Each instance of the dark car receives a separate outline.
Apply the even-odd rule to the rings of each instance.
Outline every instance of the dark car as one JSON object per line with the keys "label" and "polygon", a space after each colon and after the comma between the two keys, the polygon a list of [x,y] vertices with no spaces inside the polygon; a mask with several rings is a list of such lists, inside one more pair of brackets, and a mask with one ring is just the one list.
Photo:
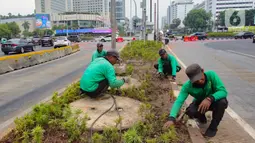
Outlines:
{"label": "dark car", "polygon": [[255,34],[253,37],[253,43],[255,43]]}
{"label": "dark car", "polygon": [[205,32],[196,32],[190,35],[191,36],[197,36],[198,40],[203,40],[207,39],[207,35],[208,36]]}
{"label": "dark car", "polygon": [[41,45],[41,38],[36,36],[37,37],[33,37],[32,40],[33,44],[37,46],[37,45]]}
{"label": "dark car", "polygon": [[233,37],[236,39],[247,39],[248,38],[252,39],[254,35],[254,33],[250,32],[240,32]]}
{"label": "dark car", "polygon": [[82,41],[80,37],[77,35],[69,35],[68,38],[69,41],[74,42],[81,42]]}
{"label": "dark car", "polygon": [[33,43],[28,41],[25,39],[12,39],[8,40],[5,44],[2,44],[1,49],[3,53],[7,55],[12,52],[19,53],[29,52],[30,51],[34,51],[34,45]]}
{"label": "dark car", "polygon": [[50,36],[44,36],[41,41],[41,43],[42,47],[47,46],[53,46],[54,45],[54,41],[52,37]]}

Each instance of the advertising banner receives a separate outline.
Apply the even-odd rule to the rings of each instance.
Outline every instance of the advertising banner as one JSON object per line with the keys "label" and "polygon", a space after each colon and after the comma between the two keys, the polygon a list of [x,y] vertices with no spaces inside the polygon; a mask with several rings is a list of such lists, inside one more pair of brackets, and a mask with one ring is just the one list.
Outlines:
{"label": "advertising banner", "polygon": [[50,15],[48,14],[37,14],[35,15],[36,21],[36,28],[40,28],[38,29],[45,28],[51,28]]}

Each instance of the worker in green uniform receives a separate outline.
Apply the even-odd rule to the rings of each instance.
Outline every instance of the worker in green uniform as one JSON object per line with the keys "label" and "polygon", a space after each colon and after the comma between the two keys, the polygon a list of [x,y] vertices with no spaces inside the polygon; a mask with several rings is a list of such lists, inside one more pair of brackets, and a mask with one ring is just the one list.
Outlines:
{"label": "worker in green uniform", "polygon": [[218,126],[223,117],[225,110],[228,106],[228,102],[226,98],[228,93],[222,81],[217,74],[213,71],[209,71],[205,72],[198,64],[192,64],[186,68],[186,73],[189,79],[189,80],[184,83],[178,97],[174,103],[169,116],[169,121],[164,125],[165,129],[171,125],[175,124],[175,120],[178,113],[180,109],[189,95],[193,96],[194,98],[193,102],[190,104],[185,113],[191,118],[195,118],[201,123],[206,125],[207,121],[205,114],[208,111],[212,111],[212,120],[209,126],[204,135],[208,137],[212,137],[216,135]]}
{"label": "worker in green uniform", "polygon": [[155,68],[158,70],[158,73],[161,78],[166,77],[169,75],[173,76],[172,77],[172,80],[175,81],[176,79],[176,72],[178,72],[182,69],[181,68],[178,63],[176,59],[173,55],[168,54],[165,49],[160,49],[159,52],[160,58],[158,60],[158,64],[155,64],[154,67]]}
{"label": "worker in green uniform", "polygon": [[103,44],[101,43],[97,43],[97,50],[95,51],[94,52],[92,56],[92,61],[93,61],[97,58],[106,56],[106,52],[107,53],[104,49],[103,51]]}
{"label": "worker in green uniform", "polygon": [[114,69],[113,65],[117,63],[120,59],[119,54],[117,51],[111,50],[112,51],[108,51],[105,57],[97,58],[93,61],[90,64],[85,71],[80,81],[80,86],[81,92],[91,97],[91,98],[95,98],[102,97],[107,90],[109,86],[112,88],[118,88],[122,86],[126,81],[126,83],[130,82],[128,78],[124,78],[120,80],[116,79],[115,69]]}

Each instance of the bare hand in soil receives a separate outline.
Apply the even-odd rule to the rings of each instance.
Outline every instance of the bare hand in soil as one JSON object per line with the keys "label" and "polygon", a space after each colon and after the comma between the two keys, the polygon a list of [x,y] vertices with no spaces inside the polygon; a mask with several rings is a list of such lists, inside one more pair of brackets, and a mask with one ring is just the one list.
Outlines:
{"label": "bare hand in soil", "polygon": [[199,106],[198,111],[203,114],[204,113],[207,111],[208,111],[209,107],[210,107],[211,103],[208,99],[204,99],[200,105]]}
{"label": "bare hand in soil", "polygon": [[164,124],[163,129],[167,130],[170,126],[171,126],[175,124],[173,121],[168,121]]}
{"label": "bare hand in soil", "polygon": [[125,83],[130,83],[130,78],[123,78]]}

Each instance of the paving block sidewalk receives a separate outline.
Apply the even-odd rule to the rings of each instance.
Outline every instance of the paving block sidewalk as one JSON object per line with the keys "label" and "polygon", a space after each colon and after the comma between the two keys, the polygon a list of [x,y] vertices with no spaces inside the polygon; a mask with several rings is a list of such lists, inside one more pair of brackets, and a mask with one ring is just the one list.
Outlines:
{"label": "paving block sidewalk", "polygon": [[[223,119],[220,124],[218,128],[218,131],[216,136],[212,138],[208,138],[205,140],[209,143],[255,143],[255,141],[239,124],[231,118],[229,114],[225,112]],[[178,85],[182,85],[188,79],[185,73],[185,69],[183,67],[182,70],[178,73],[177,74],[177,78],[176,82]],[[210,120],[207,125],[200,126],[201,133],[204,133],[210,123]],[[191,100],[189,100],[190,102],[191,104]]]}

